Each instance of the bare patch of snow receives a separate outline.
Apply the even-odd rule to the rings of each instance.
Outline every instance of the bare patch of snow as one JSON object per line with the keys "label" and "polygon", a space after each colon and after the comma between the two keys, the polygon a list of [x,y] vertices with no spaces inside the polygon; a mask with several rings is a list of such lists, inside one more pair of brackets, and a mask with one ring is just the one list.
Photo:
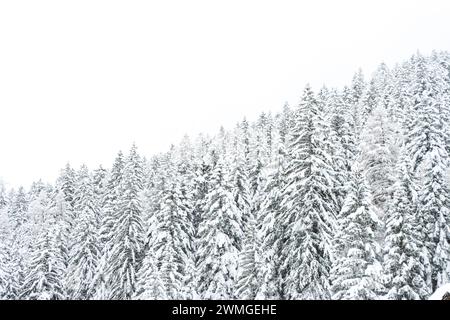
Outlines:
{"label": "bare patch of snow", "polygon": [[450,283],[447,283],[436,290],[429,298],[429,300],[442,300],[442,299],[445,294],[446,293],[450,293]]}

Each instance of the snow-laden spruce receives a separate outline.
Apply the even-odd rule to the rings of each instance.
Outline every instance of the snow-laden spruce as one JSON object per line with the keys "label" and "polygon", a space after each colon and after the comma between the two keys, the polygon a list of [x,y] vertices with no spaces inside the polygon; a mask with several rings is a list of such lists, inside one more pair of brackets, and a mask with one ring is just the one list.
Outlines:
{"label": "snow-laden spruce", "polygon": [[294,111],[294,119],[295,125],[290,129],[288,147],[290,151],[286,166],[286,186],[283,191],[283,198],[281,204],[282,218],[280,222],[286,225],[287,238],[282,249],[282,271],[285,275],[283,281],[283,285],[286,297],[292,299],[330,299],[330,289],[329,274],[331,267],[331,239],[334,232],[336,212],[336,201],[332,191],[335,183],[331,163],[331,157],[326,153],[328,149],[324,135],[324,124],[322,111],[311,89],[308,85],[304,91],[300,106]]}
{"label": "snow-laden spruce", "polygon": [[211,175],[211,188],[206,197],[206,207],[204,210],[205,216],[199,230],[199,236],[201,240],[199,244],[198,291],[201,297],[207,299],[232,299],[236,298],[236,290],[237,286],[239,253],[242,247],[242,242],[243,236],[241,211],[237,207],[232,195],[230,178],[226,175],[225,166],[223,158],[218,158],[213,152],[211,159],[213,168]]}
{"label": "snow-laden spruce", "polygon": [[335,259],[331,273],[333,299],[356,300],[373,300],[377,298],[381,286],[378,282],[377,272],[380,268],[376,257],[377,245],[375,238],[375,232],[380,223],[374,211],[370,202],[370,195],[364,178],[359,169],[354,169],[351,173],[347,196],[338,218],[339,220],[337,233],[334,241]]}
{"label": "snow-laden spruce", "polygon": [[126,160],[123,172],[123,176],[118,187],[119,192],[116,205],[116,209],[111,214],[111,227],[107,246],[110,251],[107,269],[109,290],[111,295],[109,299],[130,299],[134,294],[136,288],[137,278],[137,272],[142,261],[143,239],[144,234],[140,198],[140,193],[142,189],[142,183],[143,176],[141,159],[135,146],[133,146]]}
{"label": "snow-laden spruce", "polygon": [[423,244],[418,236],[420,233],[420,227],[417,212],[417,200],[416,187],[412,178],[409,166],[403,150],[397,166],[398,178],[394,188],[393,199],[386,216],[386,234],[384,248],[384,254],[383,265],[387,294],[386,298],[398,300],[416,300],[426,298],[430,293],[426,283],[426,271],[424,263],[423,248]]}
{"label": "snow-laden spruce", "polygon": [[78,174],[78,183],[75,190],[74,209],[75,215],[74,226],[76,235],[73,240],[73,244],[69,253],[70,258],[68,266],[68,276],[67,283],[69,292],[67,293],[74,299],[90,299],[96,290],[92,287],[95,274],[100,256],[100,251],[98,239],[98,212],[95,203],[93,183],[86,166],[82,166]]}

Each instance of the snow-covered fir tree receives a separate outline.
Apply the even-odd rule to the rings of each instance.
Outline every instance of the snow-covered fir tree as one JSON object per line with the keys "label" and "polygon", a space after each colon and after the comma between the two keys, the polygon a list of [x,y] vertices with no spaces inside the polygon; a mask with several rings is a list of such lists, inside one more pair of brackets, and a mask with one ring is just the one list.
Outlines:
{"label": "snow-covered fir tree", "polygon": [[162,191],[160,194],[161,200],[160,209],[156,213],[156,228],[152,233],[152,248],[144,261],[146,262],[146,268],[153,268],[154,264],[158,267],[157,271],[164,289],[164,296],[171,299],[180,299],[188,297],[193,292],[190,292],[188,283],[193,280],[193,269],[194,261],[192,251],[192,225],[191,214],[192,210],[190,198],[184,176],[185,167],[183,161],[174,154],[167,159],[171,162],[167,164],[169,170],[173,170],[173,175],[168,175]]}
{"label": "snow-covered fir tree", "polygon": [[109,284],[111,295],[110,299],[131,299],[136,291],[137,273],[142,262],[142,254],[144,242],[144,233],[142,217],[141,194],[143,186],[143,175],[141,159],[137,152],[137,148],[133,145],[127,158],[125,164],[123,171],[123,176],[118,186],[119,191],[116,209],[111,215],[112,224],[106,246],[110,249],[108,267]]}
{"label": "snow-covered fir tree", "polygon": [[274,134],[273,143],[273,149],[272,161],[267,167],[267,178],[262,189],[262,197],[259,216],[261,223],[259,239],[261,239],[261,260],[258,271],[261,283],[256,297],[259,299],[277,299],[284,298],[283,286],[281,270],[282,258],[282,249],[287,237],[285,230],[285,226],[281,223],[281,208],[282,192],[284,189],[286,181],[284,176],[286,160],[286,123],[288,119],[285,116],[280,118],[279,131]]}
{"label": "snow-covered fir tree", "polygon": [[441,285],[449,281],[449,276],[447,266],[450,257],[448,232],[450,223],[449,210],[449,200],[450,192],[446,177],[449,169],[449,157],[445,146],[448,134],[447,127],[443,122],[449,109],[448,100],[448,92],[449,82],[448,71],[441,66],[417,53],[411,60],[413,70],[409,92],[410,100],[408,107],[409,117],[405,120],[407,132],[405,141],[411,161],[411,169],[414,173],[414,177],[418,182],[419,193],[418,198],[418,213],[422,230],[421,238],[426,247],[428,264],[428,284],[432,292]]}
{"label": "snow-covered fir tree", "polygon": [[310,87],[306,86],[300,104],[294,115],[294,126],[289,134],[289,142],[288,147],[290,151],[285,173],[286,177],[286,186],[283,191],[281,208],[283,216],[281,223],[285,224],[288,238],[282,250],[283,263],[282,270],[284,274],[283,284],[286,298],[295,299],[330,299],[330,288],[329,275],[332,260],[331,241],[335,225],[336,209],[336,200],[332,192],[334,185],[333,171],[330,155],[326,153],[327,148],[323,133],[323,114],[319,107],[315,96]]}
{"label": "snow-covered fir tree", "polygon": [[420,232],[420,228],[417,211],[417,196],[416,187],[412,178],[408,160],[403,149],[398,161],[397,170],[397,180],[394,187],[393,199],[386,216],[386,232],[384,248],[384,257],[383,266],[385,278],[384,282],[387,290],[387,298],[397,300],[403,299],[410,300],[425,299],[430,293],[426,284],[426,267],[424,264],[423,247],[422,240],[418,235]]}
{"label": "snow-covered fir tree", "polygon": [[370,194],[365,179],[359,169],[354,169],[351,173],[349,188],[346,199],[338,217],[338,230],[334,242],[335,258],[331,272],[331,276],[333,299],[356,300],[371,300],[376,299],[380,290],[380,285],[378,282],[377,272],[380,266],[376,254],[377,250],[376,246],[375,231],[380,223],[372,207],[370,200]]}
{"label": "snow-covered fir tree", "polygon": [[27,299],[50,300],[57,300],[66,298],[64,286],[64,273],[65,265],[58,244],[60,231],[54,218],[51,214],[47,214],[41,226],[43,227],[40,231],[38,236],[32,247],[29,270],[25,276],[22,287],[21,294],[18,298]]}
{"label": "snow-covered fir tree", "polygon": [[201,297],[207,299],[231,299],[236,298],[239,253],[242,247],[243,235],[241,212],[237,206],[231,190],[231,179],[226,173],[224,159],[216,155],[216,151],[212,151],[211,159],[213,167],[211,175],[211,188],[206,196],[204,213],[204,219],[200,225],[199,234],[200,242],[198,248],[199,253],[198,282],[198,291]]}
{"label": "snow-covered fir tree", "polygon": [[72,247],[69,253],[70,258],[68,268],[68,293],[75,299],[87,299],[92,298],[88,294],[92,294],[95,292],[91,288],[97,267],[100,255],[100,250],[98,238],[98,212],[95,200],[94,187],[91,176],[87,167],[83,165],[78,174],[74,201],[75,223],[75,235]]}

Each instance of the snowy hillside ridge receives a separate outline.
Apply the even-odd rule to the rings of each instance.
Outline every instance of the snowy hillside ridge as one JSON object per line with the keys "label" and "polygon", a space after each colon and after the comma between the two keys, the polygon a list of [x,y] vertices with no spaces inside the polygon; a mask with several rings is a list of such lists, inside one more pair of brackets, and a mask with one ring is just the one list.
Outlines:
{"label": "snowy hillside ridge", "polygon": [[436,290],[429,298],[429,300],[450,300],[450,283],[447,283]]}
{"label": "snowy hillside ridge", "polygon": [[359,70],[347,87],[341,88],[323,88],[316,92],[308,85],[303,89],[298,106],[286,106],[278,114],[262,113],[255,122],[243,120],[230,130],[221,129],[213,136],[186,137],[166,152],[145,159],[134,144],[126,154],[119,152],[109,168],[100,167],[93,170],[84,165],[76,169],[67,163],[54,185],[36,181],[28,191],[21,187],[9,190],[0,184],[0,299],[334,299],[338,300],[425,299],[450,280],[450,53],[435,52],[428,57],[418,53],[391,68],[383,63],[368,80]]}

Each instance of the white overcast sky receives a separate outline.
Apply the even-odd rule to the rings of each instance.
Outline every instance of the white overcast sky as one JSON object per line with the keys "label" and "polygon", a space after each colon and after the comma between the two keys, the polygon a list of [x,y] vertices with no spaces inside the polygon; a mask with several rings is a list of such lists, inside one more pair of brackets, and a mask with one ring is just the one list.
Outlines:
{"label": "white overcast sky", "polygon": [[67,161],[77,168],[82,162],[93,168],[101,164],[109,168],[119,148],[127,152],[132,142],[136,142],[141,153],[148,156],[167,149],[171,143],[177,143],[185,133],[195,137],[200,132],[215,133],[221,125],[230,128],[245,116],[252,120],[262,111],[279,111],[286,101],[295,106],[305,84],[309,82],[315,88],[348,84],[354,72],[361,66],[368,76],[382,60],[390,65],[407,58],[418,50],[427,54],[433,49],[450,50],[450,1],[391,1],[336,1],[230,0],[222,1],[206,0],[116,1],[80,0],[74,1],[0,0],[0,176],[9,186],[28,185],[39,178],[52,183]]}

